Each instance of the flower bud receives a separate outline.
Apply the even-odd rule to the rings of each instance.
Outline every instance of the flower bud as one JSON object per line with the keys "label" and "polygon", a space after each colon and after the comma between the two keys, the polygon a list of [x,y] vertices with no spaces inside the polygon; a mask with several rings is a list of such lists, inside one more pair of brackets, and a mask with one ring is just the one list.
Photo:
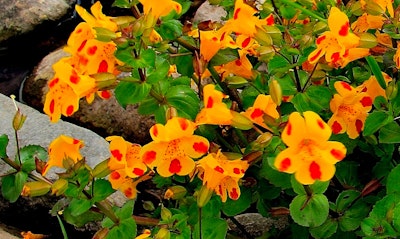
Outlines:
{"label": "flower bud", "polygon": [[27,117],[27,116],[22,114],[20,110],[21,109],[18,109],[14,116],[13,121],[13,127],[15,131],[17,131],[21,129]]}
{"label": "flower bud", "polygon": [[386,95],[389,100],[392,100],[397,96],[398,92],[398,86],[396,82],[397,81],[391,80],[393,81],[390,81],[386,89],[385,90]]}
{"label": "flower bud", "polygon": [[261,45],[264,46],[271,46],[273,42],[271,37],[263,28],[256,26],[256,32],[254,36],[255,40]]}
{"label": "flower bud", "polygon": [[23,187],[21,194],[21,196],[26,196],[30,197],[41,196],[47,194],[50,190],[51,186],[49,183],[41,181],[35,181],[33,182],[26,182]]}
{"label": "flower bud", "polygon": [[206,185],[203,185],[199,192],[198,191],[197,200],[197,204],[199,208],[201,208],[205,206],[209,201],[210,200],[213,193],[213,190],[208,188]]}
{"label": "flower bud", "polygon": [[255,143],[256,143],[262,147],[263,148],[267,147],[271,141],[273,136],[274,135],[269,132],[266,132],[258,136],[256,140],[255,139]]}
{"label": "flower bud", "polygon": [[150,211],[154,211],[155,209],[155,207],[152,201],[143,201],[143,204],[142,205],[145,210]]}
{"label": "flower bud", "polygon": [[166,111],[166,119],[168,120],[178,116],[178,112],[177,112],[176,108],[172,107],[168,107]]}
{"label": "flower bud", "polygon": [[149,35],[149,41],[154,44],[161,42],[163,40],[161,36],[158,32],[153,29],[152,30]]}
{"label": "flower bud", "polygon": [[110,170],[108,165],[109,161],[109,159],[106,159],[95,166],[92,172],[93,177],[100,178],[102,178],[106,176],[111,173],[111,170]]}
{"label": "flower bud", "polygon": [[164,195],[164,199],[172,199],[174,200],[181,199],[186,195],[187,191],[183,186],[175,185],[177,186],[172,186],[167,189]]}
{"label": "flower bud", "polygon": [[170,232],[169,230],[165,228],[161,228],[158,232],[154,237],[154,239],[170,239]]}
{"label": "flower bud", "polygon": [[367,33],[362,33],[359,35],[360,39],[359,46],[357,47],[364,48],[371,48],[375,47],[378,43],[378,41],[376,37],[373,34],[369,33],[365,32]]}
{"label": "flower bud", "polygon": [[54,195],[59,196],[63,194],[66,190],[68,187],[68,181],[66,179],[60,178],[56,181],[55,181],[51,187],[51,194]]}
{"label": "flower bud", "polygon": [[112,88],[116,85],[117,81],[117,79],[115,75],[111,73],[106,73],[99,73],[91,75],[91,77],[95,79],[95,82],[96,86],[99,90],[103,90]]}
{"label": "flower bud", "polygon": [[252,128],[254,123],[245,116],[235,111],[231,111],[233,117],[231,121],[231,125],[236,128],[243,130],[248,130]]}
{"label": "flower bud", "polygon": [[172,215],[171,211],[167,208],[163,206],[162,205],[161,212],[161,219],[164,221],[168,221],[172,216]]}
{"label": "flower bud", "polygon": [[248,84],[248,80],[242,77],[238,76],[227,76],[224,81],[230,86],[237,87],[237,88],[242,87],[247,84]]}
{"label": "flower bud", "polygon": [[94,27],[94,29],[96,32],[96,40],[98,40],[102,42],[109,42],[118,37],[116,33],[106,28],[98,27]]}
{"label": "flower bud", "polygon": [[101,229],[95,233],[95,234],[92,239],[105,239],[107,236],[109,232],[109,229],[107,228],[103,228]]}
{"label": "flower bud", "polygon": [[276,79],[272,79],[269,86],[269,92],[274,103],[279,106],[281,104],[282,100],[282,91],[281,87],[279,83]]}

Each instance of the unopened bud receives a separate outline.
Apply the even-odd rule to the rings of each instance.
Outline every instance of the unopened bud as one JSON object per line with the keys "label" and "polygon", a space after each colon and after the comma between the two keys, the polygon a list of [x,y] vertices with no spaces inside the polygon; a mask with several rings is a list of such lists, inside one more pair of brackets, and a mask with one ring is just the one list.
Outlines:
{"label": "unopened bud", "polygon": [[380,5],[373,1],[368,1],[368,4],[366,4],[366,12],[371,15],[383,15],[385,13],[385,9],[383,9]]}
{"label": "unopened bud", "polygon": [[392,100],[397,96],[398,92],[398,86],[396,82],[397,81],[391,80],[393,81],[390,81],[386,89],[385,88],[385,93],[386,95],[389,100]]}
{"label": "unopened bud", "polygon": [[258,136],[256,140],[254,141],[258,144],[263,147],[267,147],[271,141],[273,136],[274,135],[269,132],[266,132]]}
{"label": "unopened bud", "polygon": [[256,26],[256,32],[254,36],[255,40],[261,45],[264,46],[271,46],[273,42],[271,37],[263,28]]}
{"label": "unopened bud", "polygon": [[281,87],[279,83],[276,79],[272,79],[269,86],[269,94],[270,94],[272,99],[275,104],[279,106],[281,104],[282,100],[282,91]]}
{"label": "unopened bud", "polygon": [[325,22],[320,21],[314,25],[313,31],[315,34],[319,34],[325,31],[326,31],[326,30],[328,26]]}
{"label": "unopened bud", "polygon": [[178,185],[174,185],[176,186],[172,186],[167,189],[164,195],[164,199],[172,199],[174,200],[181,199],[186,195],[187,191],[185,187]]}
{"label": "unopened bud", "polygon": [[152,201],[143,201],[143,204],[142,205],[145,210],[150,211],[154,211],[155,209],[155,207]]}
{"label": "unopened bud", "polygon": [[377,37],[370,33],[365,32],[367,33],[362,33],[358,36],[360,37],[359,46],[357,47],[364,48],[372,48],[379,44],[378,43]]}
{"label": "unopened bud", "polygon": [[35,181],[33,182],[26,182],[23,187],[21,194],[21,196],[26,196],[30,197],[41,196],[47,194],[50,190],[51,186],[49,183],[41,181]]}
{"label": "unopened bud", "polygon": [[243,130],[248,130],[252,128],[253,126],[253,122],[245,116],[235,111],[231,111],[233,117],[231,121],[231,125],[236,128]]}
{"label": "unopened bud", "polygon": [[263,28],[265,31],[271,38],[274,44],[277,44],[282,41],[282,32],[276,26],[264,25]]}
{"label": "unopened bud", "polygon": [[201,208],[205,206],[209,201],[210,200],[213,193],[213,190],[209,188],[205,185],[204,184],[198,193],[197,198],[197,204],[199,208]]}
{"label": "unopened bud", "polygon": [[107,237],[109,230],[108,228],[102,228],[102,229],[96,232],[92,239],[105,239]]}
{"label": "unopened bud", "polygon": [[109,159],[106,159],[95,166],[92,172],[93,177],[100,178],[102,178],[110,174],[111,172],[111,171],[108,165],[109,161]]}
{"label": "unopened bud", "polygon": [[161,228],[154,237],[154,239],[170,239],[170,232],[169,230],[165,228]]}
{"label": "unopened bud", "polygon": [[178,116],[178,112],[177,112],[176,108],[172,107],[168,107],[166,111],[166,119],[168,120]]}
{"label": "unopened bud", "polygon": [[118,36],[115,32],[110,30],[106,28],[99,27],[95,27],[93,28],[96,32],[96,40],[103,42],[109,42],[118,37]]}
{"label": "unopened bud", "polygon": [[149,37],[149,41],[154,44],[161,42],[163,40],[161,36],[158,32],[153,29],[152,30],[150,33]]}
{"label": "unopened bud", "polygon": [[99,73],[91,75],[91,77],[95,79],[95,83],[97,88],[100,90],[104,90],[112,88],[116,85],[117,81],[117,79],[115,75],[111,73],[103,72],[105,73]]}
{"label": "unopened bud", "polygon": [[367,142],[372,145],[377,145],[378,143],[377,137],[376,136],[372,134],[373,135],[364,136],[364,138],[366,141]]}
{"label": "unopened bud", "polygon": [[172,216],[172,215],[171,211],[167,208],[163,206],[162,205],[161,212],[161,219],[164,221],[168,221]]}
{"label": "unopened bud", "polygon": [[27,117],[27,116],[22,114],[19,108],[18,110],[15,114],[13,120],[13,127],[15,131],[17,131],[21,129]]}
{"label": "unopened bud", "polygon": [[235,88],[243,87],[244,85],[248,84],[248,80],[242,77],[238,76],[227,76],[224,81],[231,87],[231,86]]}
{"label": "unopened bud", "polygon": [[51,194],[54,195],[59,196],[63,194],[66,190],[68,187],[68,181],[66,179],[60,178],[59,179],[55,181],[51,187]]}
{"label": "unopened bud", "polygon": [[366,196],[378,189],[382,185],[378,179],[373,179],[362,189],[361,194],[362,197]]}

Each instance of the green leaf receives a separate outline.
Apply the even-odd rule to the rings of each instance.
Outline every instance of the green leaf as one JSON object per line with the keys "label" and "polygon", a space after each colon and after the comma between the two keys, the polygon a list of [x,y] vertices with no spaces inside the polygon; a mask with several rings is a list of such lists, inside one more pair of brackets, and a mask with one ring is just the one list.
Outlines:
{"label": "green leaf", "polygon": [[216,66],[217,66],[231,62],[237,59],[239,59],[239,56],[237,50],[229,48],[225,48],[218,51],[216,55],[211,59],[209,63],[209,67]]}
{"label": "green leaf", "polygon": [[310,228],[310,232],[313,237],[317,239],[328,238],[334,234],[337,231],[338,225],[337,221],[335,219],[329,218],[329,219],[325,221],[322,225],[318,226],[319,227]]}
{"label": "green leaf", "polygon": [[134,68],[139,68],[154,67],[155,65],[156,54],[154,50],[150,49],[145,50],[141,52],[139,56],[135,57],[133,53],[134,49],[133,47],[128,47],[130,48],[122,49],[118,49],[115,53],[116,58],[122,61],[128,65]]}
{"label": "green leaf", "polygon": [[[228,226],[226,221],[220,218],[207,218],[209,219],[202,220],[201,231],[202,232],[199,232],[199,226],[198,222],[195,226],[195,229],[193,233],[194,234],[193,238],[212,239],[225,239],[226,237],[226,233],[228,229]],[[202,236],[200,236],[200,233],[201,233]]]}
{"label": "green leaf", "polygon": [[197,95],[195,91],[189,86],[183,85],[178,85],[170,88],[166,94],[165,97],[169,105],[172,106],[177,109],[179,115],[188,116],[193,120],[196,116],[199,111],[199,106],[200,100]]}
{"label": "green leaf", "polygon": [[388,176],[386,184],[387,194],[398,193],[400,193],[399,181],[400,179],[400,165],[398,165],[393,169],[392,169]]}
{"label": "green leaf", "polygon": [[336,164],[336,171],[335,175],[342,185],[348,186],[352,186],[354,187],[359,185],[360,183],[360,179],[358,176],[358,170],[360,165],[358,162],[350,161],[346,161],[344,160]]}
{"label": "green leaf", "polygon": [[154,113],[160,106],[159,102],[154,98],[154,97],[150,96],[141,101],[141,102],[138,109],[138,113],[142,115],[149,115],[154,114]]}
{"label": "green leaf", "polygon": [[170,66],[167,60],[159,56],[157,56],[154,68],[148,69],[146,73],[147,73],[146,82],[150,84],[153,84],[159,81],[160,80],[165,79],[167,76]]}
{"label": "green leaf", "polygon": [[303,93],[299,93],[295,95],[291,102],[293,103],[295,108],[300,112],[304,112],[309,110],[313,111],[317,113],[328,108],[329,108],[329,103],[331,98],[331,94],[328,88],[326,87],[316,86],[312,86],[307,89],[307,91]]}
{"label": "green leaf", "polygon": [[161,25],[160,26],[159,31],[158,31],[164,40],[173,40],[177,38],[182,35],[182,28],[183,26],[181,22],[177,20],[173,19],[171,20],[163,21]]}
{"label": "green leaf", "polygon": [[295,178],[293,174],[291,177],[291,182],[292,188],[296,194],[297,193],[299,195],[307,195],[307,193],[303,185],[298,182]]}
{"label": "green leaf", "polygon": [[347,191],[342,191],[339,195],[336,200],[337,212],[342,212],[346,210],[348,206],[350,206],[353,202],[356,199],[360,196],[360,192],[359,191],[351,190],[345,190]]}
{"label": "green leaf", "polygon": [[372,72],[375,76],[380,86],[384,89],[386,89],[386,83],[382,74],[381,68],[379,66],[377,62],[373,56],[366,56],[365,58],[367,62],[370,67]]}
{"label": "green leaf", "polygon": [[112,188],[110,183],[109,180],[102,179],[98,179],[94,182],[93,189],[93,197],[92,201],[97,202],[101,201],[105,199],[110,195],[116,191]]}
{"label": "green leaf", "polygon": [[400,232],[400,203],[397,203],[397,204],[393,210],[393,227],[397,229],[398,232]]}
{"label": "green leaf", "polygon": [[357,229],[360,225],[362,221],[368,214],[370,210],[369,206],[361,200],[358,200],[356,203],[347,210],[345,210],[343,215],[339,218],[339,228],[343,231],[353,231]]}
{"label": "green leaf", "polygon": [[1,188],[3,197],[8,200],[12,203],[16,201],[19,197],[22,191],[24,184],[27,180],[28,176],[28,174],[22,171],[19,172],[14,174],[7,175],[2,178],[2,183]]}
{"label": "green leaf", "polygon": [[366,119],[364,128],[363,133],[364,136],[368,136],[373,134],[377,131],[382,127],[387,124],[393,120],[393,118],[389,116],[387,112],[379,111],[372,111],[374,112],[370,113]]}
{"label": "green leaf", "polygon": [[3,158],[7,157],[6,149],[8,144],[9,140],[7,135],[3,134],[4,135],[0,135],[0,157]]}
{"label": "green leaf", "polygon": [[47,161],[47,150],[42,147],[38,145],[27,145],[29,146],[22,147],[20,150],[20,154],[22,166],[22,170],[28,173],[36,169],[35,157],[36,158],[45,162]]}
{"label": "green leaf", "polygon": [[75,217],[76,216],[80,215],[87,211],[92,207],[92,203],[90,200],[86,199],[81,199],[73,198],[70,203],[68,207],[69,207],[71,211],[71,215]]}
{"label": "green leaf", "polygon": [[293,67],[284,57],[279,55],[275,55],[268,63],[267,68],[268,66],[268,72],[269,72],[273,75],[277,73],[285,73],[290,69]]}
{"label": "green leaf", "polygon": [[234,216],[239,214],[243,212],[250,207],[250,206],[252,202],[252,194],[251,189],[246,187],[242,187],[240,196],[238,200],[233,200],[229,198],[225,203],[223,203],[222,210],[226,216]]}
{"label": "green leaf", "polygon": [[129,8],[133,6],[133,5],[138,3],[138,1],[136,0],[115,0],[113,4],[111,5],[113,6],[121,8]]}
{"label": "green leaf", "polygon": [[328,200],[325,195],[321,194],[314,194],[310,196],[304,195],[300,195],[296,196],[290,204],[289,208],[292,219],[298,224],[302,226],[311,227],[315,227],[319,226],[323,224],[327,218],[329,213],[329,204]]}
{"label": "green leaf", "polygon": [[136,237],[137,233],[137,226],[135,221],[132,216],[123,220],[117,225],[111,228],[109,232],[106,237],[106,239],[117,239],[115,238],[122,239],[133,239]]}
{"label": "green leaf", "polygon": [[121,106],[125,108],[129,104],[134,104],[139,102],[147,97],[151,89],[151,85],[146,83],[147,82],[120,82],[116,88],[115,91],[115,95],[117,100]]}
{"label": "green leaf", "polygon": [[378,138],[380,143],[386,143],[390,144],[395,143],[400,143],[400,126],[395,122],[390,122],[382,127],[379,132],[379,136]]}
{"label": "green leaf", "polygon": [[374,239],[395,238],[397,238],[397,234],[391,225],[386,221],[381,219],[375,218],[366,218],[368,219],[363,220],[361,224],[361,228],[363,232],[366,236],[369,236]]}
{"label": "green leaf", "polygon": [[323,182],[321,181],[316,181],[315,183],[309,186],[313,193],[316,194],[320,194],[324,193],[327,189],[329,185],[330,182],[328,181]]}
{"label": "green leaf", "polygon": [[266,179],[272,184],[283,189],[286,189],[291,187],[291,175],[286,173],[280,172],[275,169],[272,168],[268,162],[268,161],[272,161],[276,158],[275,157],[271,157],[267,159],[263,159],[263,162],[260,171],[260,176]]}
{"label": "green leaf", "polygon": [[78,227],[82,227],[86,224],[90,222],[100,221],[103,217],[103,214],[101,213],[89,210],[77,216],[72,216],[71,214],[71,210],[68,206],[64,211],[63,209],[63,217],[65,220],[68,223]]}

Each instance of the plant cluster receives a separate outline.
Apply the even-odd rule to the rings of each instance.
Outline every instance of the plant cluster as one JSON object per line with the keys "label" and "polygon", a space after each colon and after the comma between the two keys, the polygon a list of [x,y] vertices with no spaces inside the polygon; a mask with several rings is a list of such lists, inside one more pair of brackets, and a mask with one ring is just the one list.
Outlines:
{"label": "plant cluster", "polygon": [[[56,74],[49,82],[43,111],[56,123],[62,116],[70,116],[79,109],[79,102],[82,97],[91,103],[96,96],[106,99],[114,95],[122,107],[136,103],[140,114],[154,116],[156,122],[149,130],[152,141],[144,145],[132,143],[119,136],[108,136],[110,157],[93,168],[89,168],[80,152],[85,143],[64,134],[53,141],[47,151],[39,146],[20,147],[14,161],[6,153],[8,138],[4,135],[0,137],[0,157],[14,169],[2,179],[2,196],[14,202],[21,196],[56,195],[62,198],[53,208],[54,215],[62,214],[66,222],[79,226],[91,221],[101,221],[102,228],[93,238],[213,238],[237,238],[234,232],[228,231],[227,218],[249,211],[268,217],[289,216],[289,223],[284,230],[271,229],[258,238],[372,238],[398,238],[400,234],[400,188],[397,183],[400,178],[399,154],[400,132],[399,118],[400,112],[399,76],[400,56],[399,40],[400,10],[398,1],[377,0],[345,1],[321,0],[268,0],[264,1],[224,0],[209,1],[222,7],[229,13],[223,22],[182,23],[179,19],[190,8],[191,0],[115,0],[114,7],[130,9],[132,15],[111,17],[104,14],[99,1],[91,7],[91,13],[76,5],[76,10],[83,20],[71,34],[64,50],[71,54],[53,65]],[[139,184],[153,185],[158,191],[156,205],[150,201],[143,202],[144,214],[134,215]],[[110,205],[107,198],[117,190],[121,191],[128,200],[121,208]],[[55,182],[45,178],[52,166],[66,169]],[[13,127],[16,133],[22,127],[25,116],[17,109]],[[136,226],[142,224],[146,229],[141,235]]]}

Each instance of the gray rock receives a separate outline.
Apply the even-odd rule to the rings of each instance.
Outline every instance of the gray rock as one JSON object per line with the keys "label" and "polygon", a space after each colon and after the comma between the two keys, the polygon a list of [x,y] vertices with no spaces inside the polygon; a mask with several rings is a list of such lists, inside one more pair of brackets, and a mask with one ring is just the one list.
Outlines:
{"label": "gray rock", "polygon": [[[17,104],[23,114],[27,116],[25,123],[22,128],[18,133],[19,145],[22,146],[33,144],[47,148],[51,141],[53,140],[61,134],[67,135],[84,141],[85,147],[82,148],[81,152],[84,157],[86,157],[87,163],[92,167],[109,157],[109,151],[108,144],[105,139],[93,132],[84,128],[72,124],[67,122],[61,121],[55,124],[51,123],[46,115],[42,114],[36,110],[23,104]],[[7,153],[9,157],[13,158],[16,153],[16,147],[14,131],[12,127],[12,122],[15,112],[15,108],[12,100],[8,97],[0,94],[0,134],[6,134],[9,138],[9,143],[7,149]],[[3,174],[10,168],[3,165],[2,164],[0,174]]]}
{"label": "gray rock", "polygon": [[[259,237],[273,228],[280,230],[282,230],[289,225],[288,216],[270,217],[264,217],[258,213],[246,213],[240,214],[235,216],[234,218],[243,228],[250,236],[254,237]],[[230,220],[228,220],[229,229],[234,231],[240,235],[244,236],[238,226]]]}
{"label": "gray rock", "polygon": [[[137,111],[137,105],[130,105],[125,109],[120,106],[114,97],[108,100],[102,100],[97,97],[92,104],[88,104],[84,99],[81,100],[79,110],[75,114],[68,118],[74,122],[98,133],[105,137],[109,135],[118,135],[123,137],[131,142],[142,144],[148,143],[151,139],[149,133],[149,129],[155,122],[152,117],[140,115]],[[39,110],[43,109],[44,98],[47,91],[47,81],[53,77],[54,72],[51,66],[62,57],[67,55],[60,49],[46,56],[34,70],[30,77],[26,80],[23,87],[22,96],[23,101],[27,104]]]}
{"label": "gray rock", "polygon": [[74,1],[72,0],[0,0],[0,6],[2,6],[2,12],[0,15],[0,42],[33,30],[38,25],[46,21],[54,21],[59,19],[65,15]]}
{"label": "gray rock", "polygon": [[209,1],[205,1],[198,9],[194,17],[193,22],[200,22],[210,20],[213,22],[223,22],[223,18],[227,17],[227,13],[223,7],[215,5],[210,5]]}

